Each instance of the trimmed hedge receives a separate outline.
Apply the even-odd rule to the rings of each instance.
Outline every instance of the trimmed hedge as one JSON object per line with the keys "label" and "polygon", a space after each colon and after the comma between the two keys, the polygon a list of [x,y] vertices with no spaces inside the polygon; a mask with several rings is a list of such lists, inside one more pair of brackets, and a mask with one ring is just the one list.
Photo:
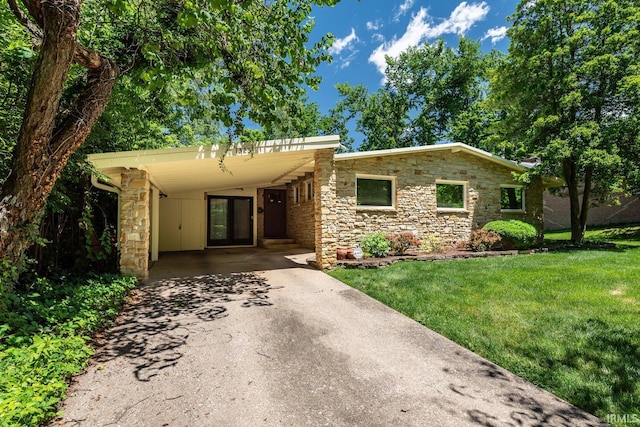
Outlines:
{"label": "trimmed hedge", "polygon": [[517,220],[498,220],[487,223],[483,228],[483,230],[492,231],[501,236],[501,245],[503,249],[522,249],[531,247],[534,243],[538,233],[534,226],[525,222]]}

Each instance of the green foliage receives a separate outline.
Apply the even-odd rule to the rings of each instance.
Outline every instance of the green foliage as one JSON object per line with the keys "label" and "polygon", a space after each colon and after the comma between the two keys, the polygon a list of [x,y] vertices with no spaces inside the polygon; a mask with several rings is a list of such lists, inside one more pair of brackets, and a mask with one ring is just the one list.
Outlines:
{"label": "green foliage", "polygon": [[397,235],[387,235],[386,237],[389,241],[391,245],[391,253],[395,255],[403,255],[412,247],[416,247],[420,246],[420,240],[411,232],[404,232]]}
{"label": "green foliage", "polygon": [[422,238],[419,248],[420,252],[427,254],[436,253],[442,253],[444,250],[442,239],[436,236],[430,234]]}
{"label": "green foliage", "polygon": [[[640,14],[635,0],[601,0],[586,2],[579,0],[540,0],[536,1],[522,0],[512,18],[513,24],[508,32],[511,41],[508,57],[500,64],[493,77],[491,86],[492,102],[504,111],[501,129],[502,144],[512,152],[541,159],[541,164],[531,173],[563,177],[570,191],[573,238],[576,242],[582,240],[589,204],[590,192],[605,194],[618,191],[638,177],[640,138],[639,106],[640,84],[640,45],[636,42],[640,37]],[[579,189],[584,185],[587,189],[585,204],[579,200]]]}
{"label": "green foliage", "polygon": [[[360,270],[334,270],[330,274],[488,359],[579,407],[605,419],[608,414],[633,414],[640,417],[640,326],[637,320],[637,303],[640,299],[640,247],[626,249],[555,252],[522,256],[420,263],[412,262],[399,263],[384,269]],[[540,425],[548,421],[543,414],[533,414]]]}
{"label": "green foliage", "polygon": [[119,311],[125,298],[136,282],[133,277],[104,275],[81,279],[64,277],[54,282],[43,278],[37,279],[28,287],[19,289],[7,302],[6,310],[0,311],[0,417],[3,425],[40,425],[55,415],[58,402],[63,398],[71,376],[81,371],[93,351],[88,345],[88,336],[106,325]]}
{"label": "green foliage", "polygon": [[355,120],[356,130],[366,135],[360,150],[369,150],[427,145],[443,140],[453,140],[481,147],[487,137],[488,127],[495,119],[483,103],[486,93],[489,66],[500,58],[494,53],[484,55],[479,48],[480,43],[461,37],[457,49],[447,47],[443,40],[409,49],[394,59],[388,57],[385,86],[370,94],[364,85],[353,86],[342,84],[337,86],[341,99],[331,111],[330,117],[342,124]]}
{"label": "green foliage", "polygon": [[517,248],[521,249],[531,247],[534,243],[538,233],[534,226],[525,222],[517,220],[498,220],[487,223],[482,229],[486,231],[491,231],[497,234],[501,237],[501,245],[504,249]]}
{"label": "green foliage", "polygon": [[438,208],[450,208],[461,209],[465,207],[464,193],[464,185],[460,184],[454,184],[436,183],[436,200]]}
{"label": "green foliage", "polygon": [[466,242],[466,247],[471,250],[475,252],[483,252],[491,249],[501,242],[501,235],[493,231],[481,229],[472,231],[470,235],[468,242]]}
{"label": "green foliage", "polygon": [[23,29],[15,20],[9,10],[5,7],[3,3],[0,7],[0,51],[0,184],[5,180],[9,172],[9,166],[11,155],[20,127],[29,82],[28,77],[35,57],[28,34]]}
{"label": "green foliage", "polygon": [[391,252],[392,248],[391,243],[387,237],[383,232],[379,231],[379,232],[372,233],[364,236],[360,241],[360,245],[364,252],[365,256],[376,257],[384,257],[388,256]]}

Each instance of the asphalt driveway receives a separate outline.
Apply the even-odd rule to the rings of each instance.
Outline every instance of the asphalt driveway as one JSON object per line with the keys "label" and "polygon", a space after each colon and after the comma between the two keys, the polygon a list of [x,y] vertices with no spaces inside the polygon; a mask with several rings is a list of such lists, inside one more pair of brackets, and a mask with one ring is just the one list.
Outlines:
{"label": "asphalt driveway", "polygon": [[283,254],[254,249],[167,254],[152,268],[150,281],[141,287],[135,300],[108,334],[86,372],[75,380],[61,409],[65,413],[53,425],[112,426],[399,426],[596,426],[607,424],[543,391],[344,284],[304,264],[308,254]]}

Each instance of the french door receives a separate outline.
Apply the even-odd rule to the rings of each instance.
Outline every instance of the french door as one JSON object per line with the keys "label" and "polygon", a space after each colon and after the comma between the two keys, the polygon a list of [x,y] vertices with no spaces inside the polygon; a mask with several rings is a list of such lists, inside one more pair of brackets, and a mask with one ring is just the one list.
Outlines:
{"label": "french door", "polygon": [[208,225],[207,242],[209,246],[253,245],[253,198],[249,197],[219,196],[208,196]]}

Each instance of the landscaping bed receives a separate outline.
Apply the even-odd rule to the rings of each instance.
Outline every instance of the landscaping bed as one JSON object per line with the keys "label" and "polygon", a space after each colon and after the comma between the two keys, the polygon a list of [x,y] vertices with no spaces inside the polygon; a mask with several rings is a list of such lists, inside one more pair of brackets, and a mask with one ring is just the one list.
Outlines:
{"label": "landscaping bed", "polygon": [[439,261],[459,259],[480,258],[511,256],[522,254],[529,254],[539,252],[546,252],[549,248],[542,248],[538,249],[516,250],[487,251],[477,252],[468,250],[454,249],[434,254],[407,254],[399,256],[391,256],[379,258],[346,259],[337,261],[337,266],[342,268],[353,269],[368,269],[389,266],[401,261]]}

